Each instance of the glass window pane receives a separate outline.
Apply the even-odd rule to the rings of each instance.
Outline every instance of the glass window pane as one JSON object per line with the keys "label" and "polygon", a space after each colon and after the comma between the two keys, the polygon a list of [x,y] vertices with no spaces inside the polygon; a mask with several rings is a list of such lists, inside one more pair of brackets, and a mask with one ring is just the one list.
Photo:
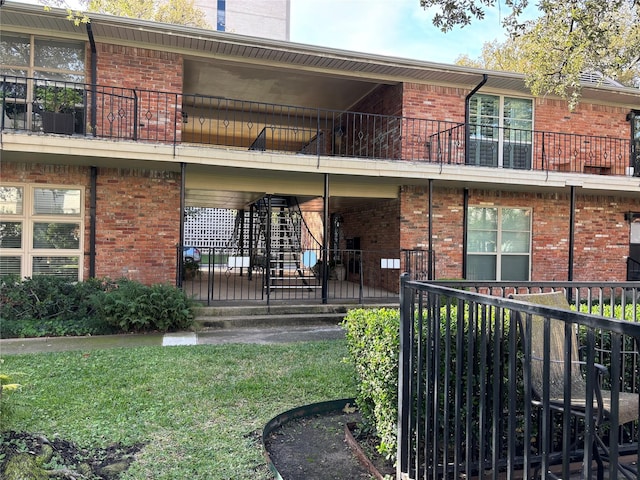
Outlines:
{"label": "glass window pane", "polygon": [[530,229],[530,210],[526,209],[518,209],[504,208],[502,210],[501,225],[503,230],[520,231],[524,231],[528,232]]}
{"label": "glass window pane", "polygon": [[17,256],[0,256],[0,276],[15,275],[21,277],[21,257]]}
{"label": "glass window pane", "polygon": [[18,249],[22,247],[22,222],[0,222],[0,248],[5,249]]}
{"label": "glass window pane", "polygon": [[529,245],[530,245],[528,233],[518,232],[503,232],[502,237],[501,248],[501,252],[506,253],[529,253]]}
{"label": "glass window pane", "polygon": [[4,34],[0,36],[0,63],[4,65],[21,66],[29,66],[30,48],[29,37],[17,36]]}
{"label": "glass window pane", "polygon": [[533,108],[531,99],[520,99],[505,97],[504,100],[504,107],[503,114],[505,119],[528,120],[532,119]]}
{"label": "glass window pane", "polygon": [[500,280],[505,281],[525,281],[529,280],[529,256],[527,255],[518,256],[514,255],[506,255],[501,257],[501,276]]}
{"label": "glass window pane", "polygon": [[468,223],[469,229],[478,230],[497,230],[497,208],[489,208],[471,207],[469,210]]}
{"label": "glass window pane", "polygon": [[468,250],[470,253],[477,252],[496,252],[497,240],[497,232],[493,231],[468,231]]}
{"label": "glass window pane", "polygon": [[8,214],[21,215],[23,212],[23,191],[22,187],[3,186],[5,187],[0,187],[0,214]]}
{"label": "glass window pane", "polygon": [[33,248],[40,249],[78,249],[80,246],[80,225],[75,223],[35,223],[33,235]]}
{"label": "glass window pane", "polygon": [[67,42],[48,39],[36,39],[34,53],[34,67],[58,70],[63,70],[79,72],[84,72],[84,63],[85,57],[84,44],[80,43]]}
{"label": "glass window pane", "polygon": [[496,255],[468,255],[467,276],[467,280],[496,280]]}
{"label": "glass window pane", "polygon": [[67,256],[69,257],[33,257],[33,276],[40,275],[53,275],[69,279],[71,281],[77,281],[79,278],[78,274],[79,270],[79,257]]}
{"label": "glass window pane", "polygon": [[34,214],[57,215],[70,215],[77,216],[80,214],[81,200],[81,191],[78,189],[64,189],[36,188],[34,191]]}

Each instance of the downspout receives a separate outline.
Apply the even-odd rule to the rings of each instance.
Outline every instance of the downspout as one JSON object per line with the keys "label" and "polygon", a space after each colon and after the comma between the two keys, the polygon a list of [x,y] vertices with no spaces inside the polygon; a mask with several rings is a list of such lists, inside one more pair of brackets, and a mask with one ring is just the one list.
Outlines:
{"label": "downspout", "polygon": [[465,280],[467,279],[467,254],[468,250],[467,246],[468,232],[468,214],[469,194],[469,190],[465,187],[463,197],[463,247],[462,270],[462,279]]}
{"label": "downspout", "polygon": [[90,188],[91,192],[90,209],[89,241],[89,278],[95,278],[96,274],[96,219],[97,197],[97,167],[93,166],[90,169]]}
{"label": "downspout", "polygon": [[435,258],[433,250],[433,183],[433,179],[429,179],[428,184],[428,218],[429,216],[428,225],[429,236],[428,243],[428,280],[435,280],[434,261]]}
{"label": "downspout", "polygon": [[90,126],[94,137],[97,136],[96,128],[97,122],[97,103],[96,99],[97,95],[97,51],[92,29],[91,22],[86,23],[86,28],[91,49],[91,88],[92,96],[90,120]]}
{"label": "downspout", "polygon": [[482,80],[465,98],[465,144],[467,144],[465,151],[465,164],[468,165],[469,163],[470,157],[468,145],[468,140],[470,136],[470,108],[469,103],[472,96],[486,83],[488,79],[488,75],[485,73]]}
{"label": "downspout", "polygon": [[576,197],[576,187],[572,185],[570,188],[570,210],[569,241],[568,264],[568,272],[567,279],[570,283],[573,281],[574,271],[574,257],[575,235],[575,219]]}
{"label": "downspout", "polygon": [[185,199],[186,195],[186,163],[182,162],[181,165],[180,198],[179,241],[177,247],[177,269],[176,286],[180,288],[182,287],[182,283],[184,271],[184,264],[183,245],[184,233],[185,211],[186,203]]}

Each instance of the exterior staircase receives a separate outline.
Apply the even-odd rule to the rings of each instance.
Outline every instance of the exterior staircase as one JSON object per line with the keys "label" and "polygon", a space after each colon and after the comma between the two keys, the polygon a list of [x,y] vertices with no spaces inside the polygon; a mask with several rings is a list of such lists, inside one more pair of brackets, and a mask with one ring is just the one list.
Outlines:
{"label": "exterior staircase", "polygon": [[321,281],[314,269],[315,262],[309,260],[317,257],[320,250],[319,244],[304,257],[305,253],[301,240],[302,230],[306,225],[295,197],[265,197],[254,204],[258,220],[258,230],[256,238],[266,249],[265,289],[306,289],[311,290],[321,288]]}

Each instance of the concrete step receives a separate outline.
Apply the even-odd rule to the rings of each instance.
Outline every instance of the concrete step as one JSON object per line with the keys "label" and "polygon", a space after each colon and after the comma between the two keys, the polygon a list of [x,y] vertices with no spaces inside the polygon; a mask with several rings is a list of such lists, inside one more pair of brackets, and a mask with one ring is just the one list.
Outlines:
{"label": "concrete step", "polygon": [[346,313],[349,308],[359,308],[359,305],[351,304],[347,305],[343,304],[328,304],[296,305],[280,304],[268,306],[265,303],[258,305],[216,306],[199,306],[194,309],[195,318],[204,317],[227,317],[257,315],[282,315],[305,314]]}
{"label": "concrete step", "polygon": [[212,317],[200,316],[196,317],[194,324],[196,331],[223,329],[260,327],[285,327],[302,326],[337,325],[343,320],[346,313],[325,313],[323,314],[256,315],[230,316],[216,316]]}
{"label": "concrete step", "polygon": [[375,308],[384,307],[397,308],[397,304],[374,305],[340,304],[326,304],[322,305],[273,305],[269,307],[265,305],[233,306],[204,306],[195,308],[194,328],[198,331],[231,328],[276,327],[325,325],[337,325],[343,320],[349,309],[356,308]]}

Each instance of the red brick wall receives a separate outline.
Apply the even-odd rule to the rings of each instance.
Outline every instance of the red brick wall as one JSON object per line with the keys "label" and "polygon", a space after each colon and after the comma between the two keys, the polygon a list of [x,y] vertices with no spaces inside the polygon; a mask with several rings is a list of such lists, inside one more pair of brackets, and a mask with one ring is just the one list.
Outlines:
{"label": "red brick wall", "polygon": [[[458,279],[462,278],[462,248],[464,211],[463,206],[463,191],[459,189],[434,189],[432,210],[433,214],[433,231],[432,239],[435,256],[435,265],[437,278]],[[428,188],[419,186],[404,186],[400,192],[401,211],[400,234],[400,246],[404,249],[422,249],[427,250],[429,246],[429,211]]]}
{"label": "red brick wall", "polygon": [[463,123],[465,120],[465,98],[470,90],[460,88],[418,84],[404,83],[403,110],[403,116],[413,118],[422,118]]}
{"label": "red brick wall", "polygon": [[[380,269],[380,260],[399,258],[400,254],[400,225],[399,204],[398,200],[373,200],[364,206],[350,209],[339,212],[342,217],[342,232],[340,240],[340,249],[346,249],[346,239],[360,237],[360,248],[366,255],[362,262],[364,285],[382,288],[391,291],[397,291],[399,282],[400,271],[392,269]],[[348,278],[353,281],[358,281],[358,272],[353,272],[348,273]],[[349,254],[350,259],[354,254]]]}
{"label": "red brick wall", "polygon": [[[534,130],[548,132],[557,132],[576,135],[545,136],[545,150],[548,161],[552,162],[549,167],[579,172],[594,173],[588,171],[590,166],[600,166],[606,169],[608,174],[624,175],[629,162],[628,143],[620,142],[614,139],[630,139],[630,125],[626,118],[629,108],[592,104],[582,101],[574,111],[570,112],[565,101],[537,97],[534,108]],[[538,134],[535,147],[536,151],[535,158],[541,159],[541,139]],[[571,163],[556,167],[553,163],[557,156]],[[605,137],[610,138],[587,139],[582,136]],[[536,164],[538,168],[542,167],[540,159]]]}
{"label": "red brick wall", "polygon": [[[634,200],[627,198],[582,195],[578,194],[576,200],[576,213],[574,263],[574,281],[626,281],[626,257],[629,253],[629,225],[624,219],[624,212],[634,209]],[[481,206],[531,207],[533,212],[532,267],[531,279],[535,281],[567,281],[568,265],[570,202],[570,193],[551,194],[476,190],[470,189],[469,194],[469,206]],[[433,244],[436,261],[436,278],[462,278],[463,216],[463,189],[434,188],[433,199]],[[401,194],[401,248],[428,248],[428,189],[421,187],[403,187]]]}
{"label": "red brick wall", "polygon": [[[180,141],[182,124],[181,117],[182,90],[183,86],[183,57],[177,54],[163,51],[97,43],[97,83],[102,86],[114,87],[114,90],[106,89],[104,95],[98,95],[98,135],[105,136],[122,135],[132,135],[132,100],[123,98],[132,96],[131,88],[137,90],[139,127],[137,134],[139,139],[164,142]],[[123,120],[121,112],[126,112],[127,118]],[[113,116],[108,118],[110,112]]]}
{"label": "red brick wall", "polygon": [[180,241],[180,175],[176,173],[154,171],[121,169],[99,169],[97,183],[97,205],[96,276],[116,278],[124,276],[149,284],[154,283],[171,283],[175,281],[176,261],[177,254],[176,246]]}
{"label": "red brick wall", "polygon": [[[341,118],[342,122],[341,126],[344,133],[339,154],[346,154],[352,156],[361,156],[371,158],[401,159],[402,125],[400,119],[402,112],[403,85],[381,85],[350,109],[357,114],[346,114]],[[362,115],[358,113],[368,113],[374,115]]]}
{"label": "red brick wall", "polygon": [[[176,274],[176,246],[179,242],[180,220],[180,187],[179,174],[165,172],[106,169],[99,168],[97,180],[96,237],[96,276],[116,279],[125,276],[147,284],[158,283],[174,283]],[[91,192],[90,187],[90,167],[16,163],[2,162],[2,183],[38,183],[45,185],[84,187],[84,255],[83,276],[88,279],[90,243],[89,237]]]}

